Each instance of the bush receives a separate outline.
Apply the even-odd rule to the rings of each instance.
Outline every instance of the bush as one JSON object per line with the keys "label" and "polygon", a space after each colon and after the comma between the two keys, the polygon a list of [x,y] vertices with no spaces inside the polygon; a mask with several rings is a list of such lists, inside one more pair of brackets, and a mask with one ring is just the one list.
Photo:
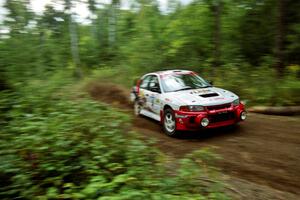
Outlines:
{"label": "bush", "polygon": [[[209,184],[202,177],[216,179],[217,170],[209,166],[213,155],[206,150],[201,151],[182,160],[180,164],[173,164],[179,168],[170,172],[167,158],[152,146],[138,139],[137,135],[130,131],[130,117],[106,105],[83,98],[70,100],[69,95],[58,95],[67,89],[61,89],[62,81],[57,80],[53,82],[34,82],[16,93],[14,104],[7,114],[11,118],[1,131],[0,136],[0,174],[1,180],[0,199],[99,199],[103,200],[108,199],[201,199],[209,198],[216,199],[226,199],[220,188],[221,184],[217,181]],[[0,94],[2,99],[8,97]]]}
{"label": "bush", "polygon": [[300,104],[299,100],[300,88],[300,82],[296,75],[296,72],[287,72],[285,76],[278,78],[275,70],[271,68],[267,67],[258,67],[253,71],[253,67],[245,65],[241,66],[230,64],[218,69],[214,78],[215,86],[224,88],[232,91],[239,95],[242,100],[246,100],[249,106],[256,105],[281,106],[292,106]]}

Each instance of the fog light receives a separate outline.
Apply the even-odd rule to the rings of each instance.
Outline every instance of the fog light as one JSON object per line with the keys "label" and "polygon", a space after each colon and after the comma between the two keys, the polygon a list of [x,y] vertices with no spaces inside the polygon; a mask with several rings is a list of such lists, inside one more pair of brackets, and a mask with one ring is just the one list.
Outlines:
{"label": "fog light", "polygon": [[245,120],[247,117],[247,115],[245,111],[241,112],[240,116],[241,120]]}
{"label": "fog light", "polygon": [[207,118],[203,118],[201,121],[201,125],[204,127],[208,126],[209,122],[209,119]]}

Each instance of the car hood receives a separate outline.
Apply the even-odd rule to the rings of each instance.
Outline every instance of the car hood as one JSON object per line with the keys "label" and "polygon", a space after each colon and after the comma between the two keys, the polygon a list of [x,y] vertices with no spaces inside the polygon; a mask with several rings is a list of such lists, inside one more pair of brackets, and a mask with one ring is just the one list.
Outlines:
{"label": "car hood", "polygon": [[176,100],[179,104],[184,105],[200,105],[205,106],[218,105],[228,103],[230,103],[238,98],[238,96],[231,92],[220,88],[214,87],[208,87],[210,88],[206,88],[189,90],[180,91],[167,93],[170,99],[172,99]]}

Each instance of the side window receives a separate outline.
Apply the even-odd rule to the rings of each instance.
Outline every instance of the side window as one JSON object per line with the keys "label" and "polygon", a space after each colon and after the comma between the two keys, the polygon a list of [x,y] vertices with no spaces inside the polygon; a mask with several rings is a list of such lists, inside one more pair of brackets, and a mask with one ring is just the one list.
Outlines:
{"label": "side window", "polygon": [[149,85],[149,90],[151,90],[151,91],[160,93],[161,91],[159,84],[159,81],[157,76],[152,76],[152,80],[151,78]]}
{"label": "side window", "polygon": [[144,89],[148,89],[148,85],[152,77],[151,75],[147,76],[146,76],[142,81],[140,85],[140,88]]}

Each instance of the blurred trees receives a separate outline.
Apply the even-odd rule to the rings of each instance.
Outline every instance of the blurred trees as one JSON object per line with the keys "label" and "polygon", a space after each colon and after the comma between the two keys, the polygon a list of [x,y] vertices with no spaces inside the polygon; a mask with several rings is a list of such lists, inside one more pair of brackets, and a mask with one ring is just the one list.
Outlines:
{"label": "blurred trees", "polygon": [[[160,11],[156,0],[146,1],[139,0],[131,1],[131,10],[121,10],[121,1],[113,0],[109,6],[94,0],[83,1],[71,0],[60,0],[47,6],[42,16],[36,15],[29,7],[29,0],[12,0],[4,3],[8,13],[2,26],[9,29],[9,39],[2,39],[2,45],[17,39],[16,33],[22,34],[22,38],[29,36],[33,39],[39,40],[45,51],[49,52],[47,60],[56,59],[60,56],[54,54],[53,49],[65,55],[55,64],[58,68],[61,62],[66,67],[66,61],[79,68],[80,66],[90,67],[112,63],[119,65],[130,64],[133,68],[147,65],[147,68],[158,68],[168,65],[188,65],[199,66],[206,64],[217,66],[231,62],[237,59],[254,66],[262,65],[266,57],[272,58],[273,66],[283,73],[284,66],[291,64],[299,64],[299,59],[297,55],[298,28],[300,19],[297,9],[300,5],[296,1],[254,0],[243,1],[221,0],[195,0],[187,6],[180,6],[179,1],[169,1],[170,8],[165,11]],[[76,22],[73,7],[79,2],[86,3],[90,12],[89,23],[84,24]],[[55,46],[47,45],[51,38],[57,40]],[[61,11],[57,9],[57,4],[61,4],[65,8]],[[69,50],[65,50],[68,38],[70,43]],[[148,63],[147,58],[157,57]],[[42,54],[40,59],[35,60],[43,60],[46,54]],[[39,36],[34,34],[39,31]]]}
{"label": "blurred trees", "polygon": [[[186,6],[180,5],[180,0],[170,0],[165,10],[160,10],[158,0],[131,0],[129,9],[122,9],[122,1],[116,0],[107,5],[95,0],[80,1],[76,0],[52,0],[41,16],[32,11],[29,5],[29,0],[9,0],[4,5],[8,12],[0,28],[8,30],[1,33],[0,46],[0,61],[1,72],[9,82],[25,81],[29,77],[45,77],[59,69],[71,68],[76,76],[82,76],[84,71],[105,66],[113,67],[120,66],[129,71],[142,72],[172,68],[183,67],[202,72],[217,72],[216,66],[222,70],[228,70],[227,66],[237,67],[240,72],[248,70],[252,71],[266,67],[272,70],[276,70],[279,77],[284,77],[288,73],[299,73],[300,58],[299,54],[300,46],[300,15],[298,11],[300,7],[300,2],[291,0],[250,0],[244,1],[222,0],[195,0]],[[78,14],[74,14],[74,7],[84,5],[85,3],[90,12],[88,19],[82,19],[78,22]],[[291,71],[289,66],[296,66]]]}

